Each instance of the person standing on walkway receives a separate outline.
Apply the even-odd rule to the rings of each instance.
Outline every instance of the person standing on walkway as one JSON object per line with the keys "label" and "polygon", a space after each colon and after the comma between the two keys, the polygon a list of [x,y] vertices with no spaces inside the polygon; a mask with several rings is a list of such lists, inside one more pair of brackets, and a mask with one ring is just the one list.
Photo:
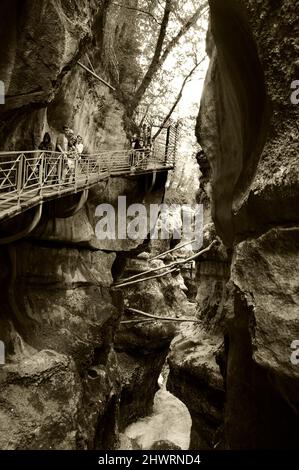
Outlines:
{"label": "person standing on walkway", "polygon": [[56,143],[56,151],[66,154],[68,150],[68,139],[67,134],[68,136],[69,127],[67,126],[63,126],[63,128],[60,134],[58,135]]}
{"label": "person standing on walkway", "polygon": [[138,155],[137,152],[140,148],[140,140],[137,134],[134,134],[132,139],[131,142],[131,148],[132,150],[130,156],[130,161],[131,171],[134,171],[135,169],[136,160]]}
{"label": "person standing on walkway", "polygon": [[83,152],[84,148],[83,140],[81,136],[79,134],[77,137],[76,146],[76,151],[80,157]]}

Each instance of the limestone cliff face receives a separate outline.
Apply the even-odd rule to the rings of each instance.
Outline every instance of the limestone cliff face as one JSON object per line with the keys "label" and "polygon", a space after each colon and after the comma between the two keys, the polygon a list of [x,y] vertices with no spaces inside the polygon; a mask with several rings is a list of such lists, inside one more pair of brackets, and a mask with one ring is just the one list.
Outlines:
{"label": "limestone cliff face", "polygon": [[296,121],[298,111],[290,101],[291,83],[296,77],[296,31],[298,20],[295,3],[287,0],[276,2],[268,1],[210,0],[211,22],[210,32],[214,45],[197,127],[197,135],[211,166],[212,212],[217,232],[227,246],[233,249],[230,279],[225,307],[225,358],[223,371],[226,391],[225,422],[226,447],[232,448],[294,447],[299,444],[295,424],[298,419],[298,406],[299,368],[291,363],[291,342],[299,338],[298,317],[298,196],[298,129]]}
{"label": "limestone cliff face", "polygon": [[[114,305],[109,288],[112,282],[111,267],[116,255],[75,249],[42,247],[23,242],[1,251],[1,264],[1,282],[1,316],[0,325],[1,337],[6,346],[7,365],[0,371],[1,405],[1,420],[0,445],[2,449],[92,448],[96,445],[102,445],[101,441],[97,442],[97,427],[101,428],[101,418],[105,422],[105,411],[118,393],[117,364],[111,342],[120,312]],[[105,437],[114,441],[115,427],[111,426],[111,433]],[[117,411],[114,403],[110,413]]]}

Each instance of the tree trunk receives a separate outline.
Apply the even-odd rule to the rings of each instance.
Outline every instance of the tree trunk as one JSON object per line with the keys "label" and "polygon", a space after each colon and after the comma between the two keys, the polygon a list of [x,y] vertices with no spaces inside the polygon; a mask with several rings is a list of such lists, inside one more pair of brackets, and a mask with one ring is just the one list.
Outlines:
{"label": "tree trunk", "polygon": [[142,81],[133,98],[129,107],[129,115],[133,116],[132,115],[139,103],[144,94],[151,82],[153,77],[159,69],[160,65],[160,58],[165,38],[171,10],[171,0],[166,0],[163,18],[161,25],[157,42],[154,55],[147,71]]}
{"label": "tree trunk", "polygon": [[154,55],[147,71],[130,104],[128,112],[130,117],[131,116],[143,97],[153,78],[156,73],[162,66],[171,52],[177,45],[182,37],[189,31],[191,27],[195,25],[200,16],[204,13],[207,3],[202,4],[186,22],[175,37],[168,44],[163,53],[162,51],[164,43],[171,10],[171,0],[166,0],[163,18],[156,46]]}

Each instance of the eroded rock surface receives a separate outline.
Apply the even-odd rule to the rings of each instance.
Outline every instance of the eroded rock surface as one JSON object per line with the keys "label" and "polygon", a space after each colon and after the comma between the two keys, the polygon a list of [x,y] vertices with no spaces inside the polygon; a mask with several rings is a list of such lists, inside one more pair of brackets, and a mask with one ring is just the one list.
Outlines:
{"label": "eroded rock surface", "polygon": [[[10,246],[1,260],[1,272],[7,271],[1,282],[1,335],[5,343],[7,364],[1,368],[1,449],[30,448],[93,448],[96,426],[105,426],[101,419],[111,398],[118,391],[116,358],[111,345],[111,339],[120,314],[113,304],[110,291],[112,281],[111,268],[115,258],[114,254],[35,246],[28,243],[21,243],[16,246]],[[111,428],[111,437],[115,431]]]}
{"label": "eroded rock surface", "polygon": [[[245,241],[236,247],[232,265],[230,298],[234,305],[227,306],[228,315],[229,342],[228,347],[226,425],[230,445],[235,448],[244,448],[295,447],[299,444],[295,426],[298,421],[298,412],[299,368],[291,362],[291,344],[299,335],[298,312],[298,285],[299,281],[298,262],[298,229],[285,229],[275,228],[259,238]],[[279,421],[279,433],[273,426]]]}
{"label": "eroded rock surface", "polygon": [[[196,313],[198,324],[182,326],[180,334],[171,344],[171,351],[168,359],[170,370],[167,388],[186,404],[190,412],[192,419],[191,441],[190,445],[192,449],[212,449],[225,447],[223,426],[224,418],[225,386],[222,373],[224,366],[223,354],[224,350],[223,326],[224,320],[224,307],[226,299],[226,283],[228,279],[228,258],[225,248],[221,245],[197,261],[197,271],[196,278],[198,287]],[[208,237],[216,233],[211,228],[205,232]]]}

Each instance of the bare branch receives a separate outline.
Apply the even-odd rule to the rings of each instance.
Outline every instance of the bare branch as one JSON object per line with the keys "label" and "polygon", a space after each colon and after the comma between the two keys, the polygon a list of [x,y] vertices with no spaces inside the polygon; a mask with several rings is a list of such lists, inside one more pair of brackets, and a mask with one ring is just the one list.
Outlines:
{"label": "bare branch", "polygon": [[[157,267],[159,268],[152,268],[146,271],[140,273],[121,280],[114,284],[113,288],[117,288],[121,287],[130,283],[135,283],[134,280],[140,277],[153,272],[156,272],[167,269],[167,271],[159,275],[152,276],[155,277],[161,277],[177,270],[177,266],[183,265],[199,257],[212,249],[219,242],[215,239],[209,246],[203,249],[194,255],[183,260],[173,262],[168,265]],[[153,277],[148,277],[146,278],[142,278],[142,281],[147,280]],[[140,280],[136,281],[140,283]]]}
{"label": "bare branch", "polygon": [[193,317],[194,318],[184,318],[186,317],[179,318],[160,316],[158,316],[151,314],[135,309],[128,307],[126,307],[126,311],[148,318],[152,319],[150,320],[141,319],[135,320],[128,320],[120,322],[122,323],[127,323],[146,322],[156,320],[168,321],[173,322],[188,322],[197,323],[200,321],[199,320]]}
{"label": "bare branch", "polygon": [[112,5],[117,6],[121,8],[124,8],[130,10],[136,11],[143,14],[147,15],[151,18],[159,25],[161,25],[161,23],[151,12],[141,9],[140,9],[136,7],[132,7],[124,5],[123,5],[113,2]]}
{"label": "bare branch", "polygon": [[191,70],[184,79],[182,83],[182,85],[178,94],[173,104],[168,113],[164,119],[160,127],[156,133],[153,137],[153,141],[157,138],[168,121],[173,113],[182,97],[184,89],[186,85],[190,80],[191,77],[199,66],[205,60],[204,56],[199,63],[196,58],[195,64]]}

